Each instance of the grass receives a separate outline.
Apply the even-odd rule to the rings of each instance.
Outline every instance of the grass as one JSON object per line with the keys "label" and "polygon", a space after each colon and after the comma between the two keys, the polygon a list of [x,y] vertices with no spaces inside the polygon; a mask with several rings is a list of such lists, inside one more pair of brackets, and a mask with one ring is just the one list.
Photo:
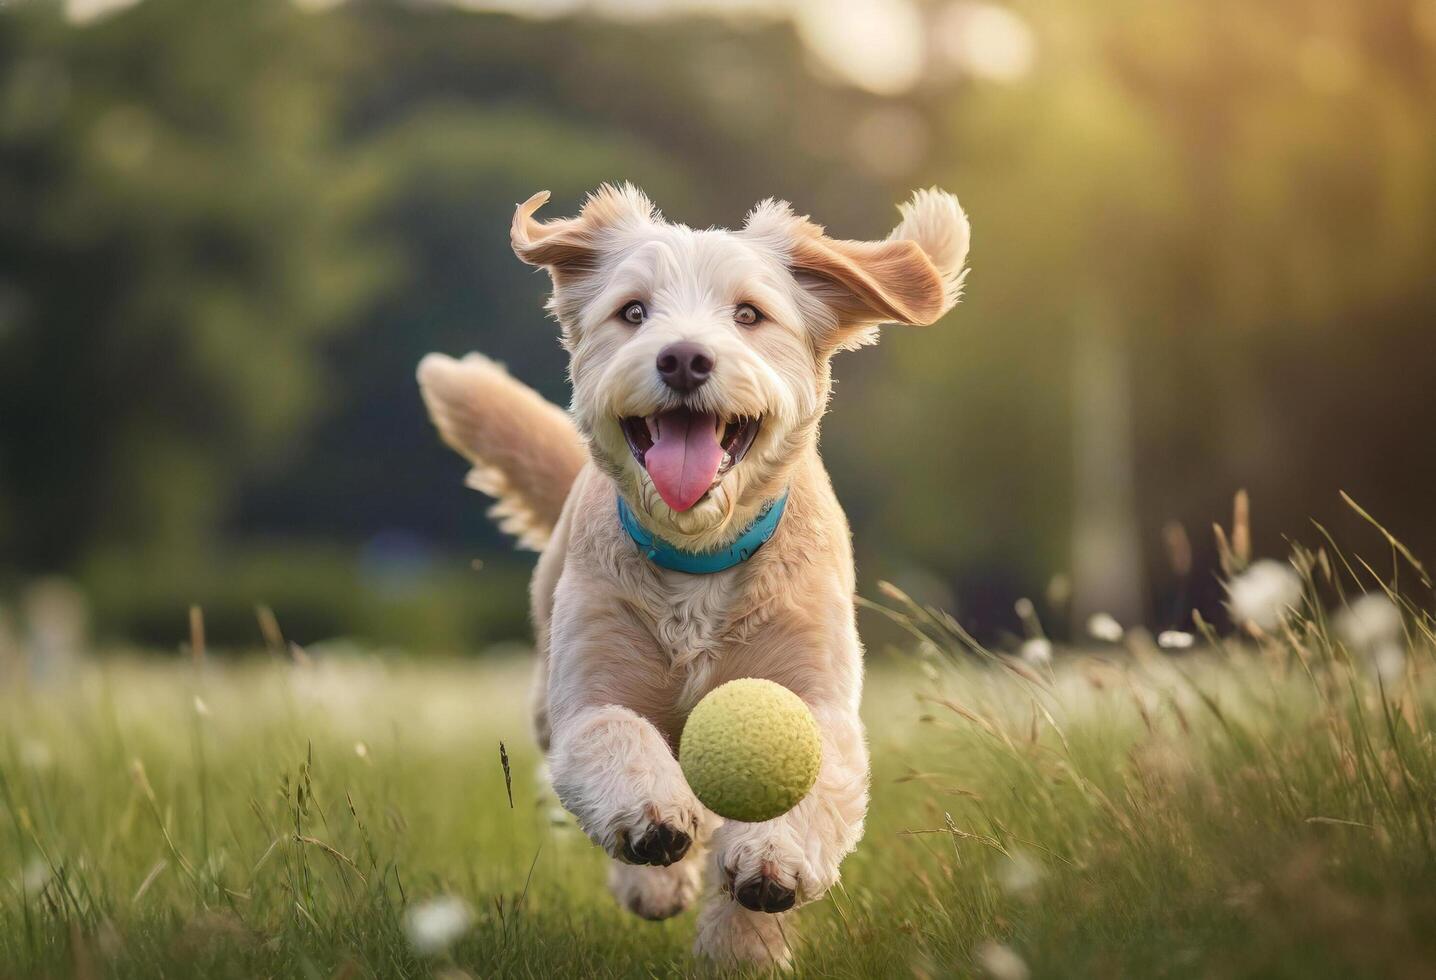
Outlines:
{"label": "grass", "polygon": [[[894,593],[895,613],[916,634],[916,653],[873,664],[865,705],[874,757],[872,810],[865,841],[845,865],[843,887],[797,917],[797,972],[814,976],[1094,976],[1426,976],[1436,960],[1435,689],[1429,617],[1407,611],[1407,673],[1386,685],[1335,640],[1315,608],[1275,635],[1170,657],[1140,638],[1034,669],[971,651],[956,625]],[[519,661],[426,661],[349,655],[300,664],[264,658],[222,663],[115,657],[90,664],[69,682],[0,694],[0,977],[665,976],[698,971],[688,954],[693,913],[656,925],[621,914],[603,889],[604,860],[545,795],[527,725],[527,664]],[[473,928],[443,953],[421,957],[405,937],[404,910],[439,895],[460,895],[474,910]],[[512,804],[499,752],[509,755]]]}

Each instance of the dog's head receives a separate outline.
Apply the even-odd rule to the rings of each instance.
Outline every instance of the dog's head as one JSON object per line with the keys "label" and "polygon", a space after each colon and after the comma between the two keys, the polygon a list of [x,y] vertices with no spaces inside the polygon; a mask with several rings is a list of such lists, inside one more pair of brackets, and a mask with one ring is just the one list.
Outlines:
{"label": "dog's head", "polygon": [[666,222],[640,190],[606,185],[590,196],[577,217],[544,223],[533,218],[548,193],[538,193],[517,208],[510,237],[520,259],[549,271],[554,287],[549,307],[559,321],[570,358],[574,415],[598,464],[615,480],[632,507],[661,535],[681,547],[708,548],[737,532],[760,505],[781,491],[791,465],[814,441],[831,388],[830,357],[837,351],[872,343],[881,323],[931,324],[959,299],[969,238],[968,222],[955,197],[937,190],[920,191],[901,209],[902,221],[885,241],[839,241],[782,202],[768,200],[755,207],[741,230],[699,230]]}

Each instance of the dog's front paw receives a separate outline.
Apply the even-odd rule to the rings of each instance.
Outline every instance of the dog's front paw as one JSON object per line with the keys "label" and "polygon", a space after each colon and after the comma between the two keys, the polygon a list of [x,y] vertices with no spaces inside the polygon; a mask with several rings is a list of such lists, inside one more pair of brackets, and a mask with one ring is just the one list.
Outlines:
{"label": "dog's front paw", "polygon": [[577,819],[584,832],[613,858],[628,864],[667,866],[681,860],[697,837],[703,810],[687,783],[669,748],[652,724],[625,707],[610,705],[587,712],[558,739],[551,760],[554,790],[563,804]]}
{"label": "dog's front paw", "polygon": [[764,823],[750,824],[731,822],[725,824],[716,832],[713,842],[716,884],[744,908],[756,912],[776,914],[817,899],[838,880],[837,868],[824,868],[814,863],[792,827],[781,818]]}
{"label": "dog's front paw", "polygon": [[778,916],[752,912],[740,906],[726,896],[718,895],[706,901],[699,914],[694,945],[694,955],[725,967],[765,967],[786,971],[792,969],[792,955],[786,934],[787,928]]}
{"label": "dog's front paw", "polygon": [[691,821],[685,816],[680,816],[677,824],[665,820],[656,807],[650,805],[643,808],[642,818],[632,824],[618,828],[614,833],[610,853],[616,858],[628,864],[667,866],[680,861],[687,853],[697,832],[696,814]]}
{"label": "dog's front paw", "polygon": [[782,881],[782,874],[775,865],[764,864],[756,875],[735,882],[731,885],[733,896],[738,903],[751,911],[774,914],[790,910],[796,904],[796,889]]}
{"label": "dog's front paw", "polygon": [[583,826],[589,837],[617,861],[632,865],[665,867],[681,861],[693,846],[700,829],[701,809],[696,800],[664,804],[648,803],[625,808],[605,819]]}

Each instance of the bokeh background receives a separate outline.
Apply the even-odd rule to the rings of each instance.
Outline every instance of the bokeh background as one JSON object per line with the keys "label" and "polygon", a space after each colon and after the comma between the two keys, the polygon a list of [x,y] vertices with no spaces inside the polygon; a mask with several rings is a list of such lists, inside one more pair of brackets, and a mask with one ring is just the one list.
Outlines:
{"label": "bokeh background", "polygon": [[[540,310],[547,282],[510,256],[506,229],[514,203],[548,187],[554,214],[570,213],[599,181],[633,179],[676,221],[731,226],[761,197],[783,196],[843,237],[883,237],[911,188],[936,183],[959,193],[975,227],[966,301],[936,328],[889,331],[880,347],[843,356],[822,448],[854,526],[861,592],[888,578],[989,636],[1017,630],[1013,599],[1044,595],[1051,633],[1097,609],[1156,628],[1186,622],[1192,605],[1220,617],[1210,523],[1227,519],[1235,489],[1251,491],[1257,553],[1284,554],[1283,535],[1311,538],[1314,519],[1359,549],[1384,548],[1337,497],[1344,489],[1421,555],[1436,557],[1436,0],[1066,0],[847,0],[428,2],[245,0],[7,0],[0,16],[0,637],[79,617],[102,643],[170,646],[185,637],[188,606],[203,606],[212,646],[256,645],[261,603],[302,644],[345,635],[383,646],[472,652],[527,635],[523,586],[533,557],[514,552],[484,517],[485,500],[462,487],[463,463],[438,445],[423,414],[412,373],[424,352],[485,350],[556,401],[568,399],[555,327]],[[1193,568],[1180,576],[1183,532]]]}

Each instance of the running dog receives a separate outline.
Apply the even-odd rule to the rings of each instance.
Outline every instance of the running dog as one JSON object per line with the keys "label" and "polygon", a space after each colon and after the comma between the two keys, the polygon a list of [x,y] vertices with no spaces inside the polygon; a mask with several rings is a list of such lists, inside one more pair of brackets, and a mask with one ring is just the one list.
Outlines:
{"label": "running dog", "polygon": [[[510,236],[517,258],[548,273],[574,394],[568,412],[548,402],[483,355],[425,357],[417,372],[428,411],[443,440],[473,463],[468,483],[498,500],[491,513],[524,545],[541,551],[530,590],[536,639],[535,724],[558,797],[588,836],[611,856],[610,887],[621,904],[647,919],[662,919],[683,911],[699,893],[706,859],[708,895],[698,917],[695,953],[723,963],[789,965],[788,910],[821,897],[838,879],[840,863],[861,838],[868,794],[868,759],[859,711],[863,670],[849,529],[818,453],[818,431],[832,388],[830,361],[836,352],[873,343],[882,324],[931,325],[959,301],[970,228],[956,197],[935,189],[917,192],[901,209],[901,222],[883,241],[838,240],[779,200],[757,204],[740,230],[696,229],[665,221],[640,190],[607,184],[589,196],[577,217],[543,222],[534,217],[549,195],[540,192],[516,208]],[[803,697],[822,730],[822,764],[813,791],[789,813],[764,823],[725,822],[703,808],[687,785],[674,754],[687,712],[716,685],[740,677],[770,678]]]}

